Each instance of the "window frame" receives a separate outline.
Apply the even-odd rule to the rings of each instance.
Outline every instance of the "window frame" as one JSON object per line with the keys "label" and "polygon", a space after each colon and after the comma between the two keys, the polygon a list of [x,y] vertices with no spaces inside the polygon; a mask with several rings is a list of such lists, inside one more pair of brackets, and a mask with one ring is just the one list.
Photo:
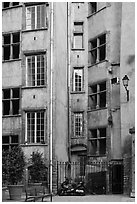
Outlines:
{"label": "window frame", "polygon": [[[106,60],[106,54],[107,55],[106,51],[107,41],[107,35],[108,34],[104,33],[102,34],[97,37],[93,39],[89,40],[88,53],[89,57],[87,58],[89,58],[88,62],[89,66],[92,66],[105,60]],[[101,57],[100,51],[103,47],[105,50],[104,54],[105,56],[103,59],[100,59]],[[100,42],[101,37],[102,37],[105,36],[105,41],[102,45]],[[95,59],[93,58],[92,57],[93,54],[91,53],[96,53]],[[96,43],[95,48],[94,45],[95,41]],[[93,45],[93,49],[92,47]]]}
{"label": "window frame", "polygon": [[[46,10],[46,3],[40,3],[38,4],[34,4],[30,5],[32,4],[27,5],[26,3],[26,10],[25,21],[26,27],[25,25],[25,30],[28,31],[41,29],[45,29],[47,26]],[[30,19],[26,16],[30,15],[26,12],[28,12],[27,9],[31,9],[34,8],[34,18],[33,20],[32,14],[32,10],[29,12],[31,12],[30,17],[31,15]],[[38,27],[38,7],[40,7],[40,21],[40,27]],[[44,18],[44,26],[42,26],[42,21]],[[34,21],[34,27],[32,27],[32,21]],[[27,25],[28,20],[30,20],[30,24]],[[45,11],[44,12],[44,15],[41,14],[41,12]],[[43,11],[42,10],[42,6],[44,10],[43,9]],[[44,16],[43,18],[41,17]]]}
{"label": "window frame", "polygon": [[[46,86],[47,80],[47,53],[45,52],[41,52],[43,53],[32,53],[34,54],[29,53],[29,55],[26,55],[26,87],[41,87]],[[32,80],[33,73],[32,72],[30,73],[29,69],[28,64],[28,59],[32,59],[34,58],[35,65],[34,70],[34,78],[33,82]],[[41,67],[36,66],[38,65],[38,57],[43,57],[44,61],[43,59],[43,67],[39,66]],[[38,75],[40,76],[40,80],[39,81],[38,79]],[[44,77],[42,78],[41,79],[42,73]],[[40,61],[40,64],[42,64],[42,61]],[[31,79],[29,79],[29,75],[31,77]],[[38,85],[38,81],[41,83],[39,84]],[[40,71],[43,69],[43,72]],[[33,83],[34,80],[34,85],[31,83]],[[33,68],[31,67],[32,69],[30,70],[33,70]],[[30,75],[27,74],[29,73],[31,74]],[[42,81],[43,79],[43,83],[42,85]],[[32,65],[32,60],[31,63]],[[39,70],[40,72],[37,71]]]}
{"label": "window frame", "polygon": [[[20,31],[15,31],[17,32],[9,33],[3,33],[3,37],[2,35],[3,39],[2,45],[3,51],[3,61],[17,60],[20,59],[20,55],[21,49],[20,50],[21,40],[21,36]],[[5,59],[5,48],[8,47],[9,47],[9,58],[7,59]],[[10,37],[10,43],[6,44],[5,42],[4,44],[4,37],[8,36],[9,35]],[[19,50],[18,53],[18,57],[14,57],[15,50],[14,52],[15,45],[16,47],[17,45]],[[14,35],[17,34],[19,35],[19,41],[15,42],[14,41]]]}
{"label": "window frame", "polygon": [[[21,92],[20,94],[21,91],[19,87],[16,87],[12,88],[3,88],[2,93],[3,91],[2,96],[2,104],[3,108],[2,115],[5,116],[15,116],[20,115],[20,106]],[[4,114],[4,109],[5,111],[4,107],[4,103],[7,101],[9,101],[9,114]],[[14,108],[14,101],[18,101],[19,105],[18,113],[17,114],[13,114]],[[10,94],[9,98],[4,98],[4,90],[9,90]],[[19,92],[19,97],[13,97],[14,90],[16,90],[16,88]]]}
{"label": "window frame", "polygon": [[[73,33],[73,40],[72,49],[79,50],[84,49],[84,22],[82,21],[75,21],[73,25],[74,26]],[[76,36],[81,37],[81,46],[80,47],[76,47],[76,43],[75,45],[76,40]],[[81,26],[81,30],[74,29],[77,27],[75,26],[77,26]]]}
{"label": "window frame", "polygon": [[[47,126],[47,111],[44,109],[40,109],[42,110],[33,110],[35,111],[31,110],[29,112],[29,110],[25,112],[25,143],[28,144],[46,144],[47,140],[47,128],[46,130]],[[42,123],[40,123],[40,130],[41,132],[41,130],[44,131],[43,138],[42,136],[40,131],[40,135],[40,137],[39,135],[41,141],[39,142],[37,142],[38,136],[37,132],[39,128],[38,127],[39,123],[38,125],[38,114],[42,113],[44,114],[44,119],[43,117],[44,122]],[[28,127],[28,114],[34,114],[34,139],[32,134],[31,136],[31,134],[32,128],[31,131]],[[28,130],[30,130],[30,140],[28,137]],[[30,126],[32,126],[32,123],[30,123]],[[41,128],[42,126],[43,124],[43,129]],[[43,139],[41,140],[42,137]]]}
{"label": "window frame", "polygon": [[[74,67],[73,70],[73,84],[72,91],[75,92],[83,92],[84,90],[84,68],[82,67]],[[75,72],[77,71],[81,71],[81,81],[78,80],[77,84],[76,82],[76,77]],[[78,90],[79,89],[81,90]]]}
{"label": "window frame", "polygon": [[[18,146],[19,144],[19,135],[18,134],[14,135],[9,135],[11,134],[7,135],[3,135],[2,137],[2,149],[5,149],[3,147],[6,146],[10,147],[7,149],[11,150],[12,146]],[[12,144],[12,137],[14,137],[17,136],[18,140],[18,142],[17,143],[13,142]],[[3,138],[5,137],[9,137],[9,142],[7,143],[3,143]]]}
{"label": "window frame", "polygon": [[[99,127],[97,128],[90,128],[89,130],[91,135],[92,135],[91,132],[95,130],[96,130],[97,134],[96,133],[96,137],[92,137],[88,135],[88,141],[90,142],[89,149],[89,156],[105,156],[107,152],[107,147],[106,143],[107,139],[107,127]],[[102,153],[101,155],[100,150],[101,152],[100,148],[100,144],[102,140],[105,140],[105,153]],[[96,148],[95,153],[91,153],[90,151],[91,151],[90,149],[92,145],[91,143],[92,141],[96,142]],[[100,131],[101,129],[105,130],[106,134],[105,134],[106,136],[105,137],[101,137]]]}
{"label": "window frame", "polygon": [[[93,93],[89,93],[89,89],[88,91],[88,109],[92,111],[92,110],[103,109],[107,107],[107,81],[102,81],[95,84],[92,84],[88,86],[89,87],[87,88],[92,90],[94,89],[92,88],[96,86],[96,90],[95,92],[93,91]],[[105,107],[103,104],[103,108],[100,104],[101,104],[101,94],[102,94],[105,93]],[[90,104],[89,106],[90,101],[89,100],[94,100],[89,98],[93,98],[95,95],[95,101],[96,103],[92,105],[94,106],[96,106],[92,108]],[[101,85],[104,84],[105,84],[105,89],[103,90],[99,90],[101,89]]]}
{"label": "window frame", "polygon": [[[73,133],[72,138],[79,138],[83,137],[84,133],[84,113],[82,112],[73,112]],[[76,126],[76,116],[78,118],[79,115],[79,124],[80,125]]]}

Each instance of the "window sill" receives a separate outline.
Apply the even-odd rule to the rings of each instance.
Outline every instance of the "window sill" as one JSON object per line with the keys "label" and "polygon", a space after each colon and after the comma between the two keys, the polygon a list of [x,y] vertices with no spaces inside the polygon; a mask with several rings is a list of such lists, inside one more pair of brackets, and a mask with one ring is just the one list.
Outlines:
{"label": "window sill", "polygon": [[80,92],[76,91],[69,92],[72,94],[85,94],[85,91],[78,91]]}
{"label": "window sill", "polygon": [[33,29],[29,30],[22,30],[22,33],[30,32],[41,31],[48,30],[48,27],[44,27],[46,28]]}
{"label": "window sill", "polygon": [[100,155],[93,155],[87,154],[87,157],[106,157],[106,154]]}
{"label": "window sill", "polygon": [[85,51],[85,48],[71,48],[72,51]]}
{"label": "window sill", "polygon": [[75,137],[71,137],[71,139],[84,139],[86,137],[84,136],[79,136]]}
{"label": "window sill", "polygon": [[47,86],[45,85],[41,86],[23,86],[22,89],[34,89],[37,88],[35,89],[43,88],[47,88]]}
{"label": "window sill", "polygon": [[14,59],[6,60],[2,60],[2,63],[12,62],[17,61],[21,61],[21,58],[17,58],[19,59]]}
{"label": "window sill", "polygon": [[104,108],[101,108],[91,109],[89,107],[87,112],[91,112],[103,110],[108,108],[106,107],[102,107]]}
{"label": "window sill", "polygon": [[22,5],[17,5],[15,6],[10,6],[6,8],[2,8],[2,12],[3,11],[16,8],[22,7]]}
{"label": "window sill", "polygon": [[47,143],[43,144],[39,143],[29,143],[27,144],[19,144],[23,147],[36,146],[48,146],[48,144]]}
{"label": "window sill", "polygon": [[88,65],[88,68],[90,68],[97,65],[101,63],[108,62],[108,60],[106,59],[95,63],[91,65],[92,64]]}
{"label": "window sill", "polygon": [[15,117],[21,117],[21,114],[16,114],[18,115],[3,115],[2,118],[6,118]]}
{"label": "window sill", "polygon": [[105,6],[95,12],[91,14],[89,14],[87,18],[89,18],[95,15],[101,11],[107,8],[107,6]]}

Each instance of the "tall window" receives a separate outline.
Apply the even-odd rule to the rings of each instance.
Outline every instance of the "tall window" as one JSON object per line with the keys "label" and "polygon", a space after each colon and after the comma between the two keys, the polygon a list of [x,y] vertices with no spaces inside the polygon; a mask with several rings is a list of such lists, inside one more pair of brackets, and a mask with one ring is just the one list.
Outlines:
{"label": "tall window", "polygon": [[46,26],[46,5],[44,4],[40,5],[32,6],[27,6],[26,9],[26,30],[30,30],[37,29],[45,28]]}
{"label": "tall window", "polygon": [[18,59],[19,59],[20,49],[20,33],[18,32],[14,33],[4,34],[3,37],[3,60]]}
{"label": "tall window", "polygon": [[79,92],[83,91],[83,69],[81,68],[74,68],[73,77],[73,91]]}
{"label": "tall window", "polygon": [[18,146],[19,142],[19,140],[18,135],[4,135],[6,136],[2,136],[2,149],[7,150],[9,150],[13,147]]}
{"label": "tall window", "polygon": [[74,137],[79,137],[83,136],[83,113],[74,113]]}
{"label": "tall window", "polygon": [[89,154],[92,155],[105,155],[106,153],[106,128],[100,128],[96,129],[93,129],[89,130]]}
{"label": "tall window", "polygon": [[89,108],[92,109],[102,108],[106,107],[106,82],[101,82],[101,83],[89,86],[88,90],[89,100]]}
{"label": "tall window", "polygon": [[74,26],[73,37],[73,48],[76,49],[82,49],[84,47],[83,42],[83,22],[74,22]]}
{"label": "tall window", "polygon": [[89,41],[89,65],[92,65],[103,60],[105,60],[106,56],[106,34],[104,34],[95,39],[91,41]]}
{"label": "tall window", "polygon": [[19,114],[19,110],[20,104],[19,106],[20,100],[20,89],[18,88],[14,88],[10,89],[3,89],[3,100],[2,98],[3,106],[3,115],[15,115]]}
{"label": "tall window", "polygon": [[45,143],[45,136],[46,132],[45,127],[46,123],[44,122],[46,122],[45,117],[45,112],[43,111],[38,111],[36,112],[27,112],[26,115],[26,139],[27,143]]}
{"label": "tall window", "polygon": [[41,55],[37,55],[27,56],[26,58],[27,62],[27,66],[26,66],[27,68],[26,83],[27,86],[41,86],[45,85],[46,77],[45,75],[46,71],[45,72],[46,66],[45,60],[46,56],[42,54]]}

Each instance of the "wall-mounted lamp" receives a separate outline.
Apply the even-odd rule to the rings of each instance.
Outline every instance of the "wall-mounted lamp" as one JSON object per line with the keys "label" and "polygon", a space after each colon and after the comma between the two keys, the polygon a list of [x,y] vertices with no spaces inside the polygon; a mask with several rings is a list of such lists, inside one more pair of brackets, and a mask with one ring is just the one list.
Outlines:
{"label": "wall-mounted lamp", "polygon": [[127,94],[127,101],[129,101],[129,90],[126,88],[128,87],[128,83],[129,79],[127,75],[125,75],[122,80],[123,82],[123,86],[125,87]]}

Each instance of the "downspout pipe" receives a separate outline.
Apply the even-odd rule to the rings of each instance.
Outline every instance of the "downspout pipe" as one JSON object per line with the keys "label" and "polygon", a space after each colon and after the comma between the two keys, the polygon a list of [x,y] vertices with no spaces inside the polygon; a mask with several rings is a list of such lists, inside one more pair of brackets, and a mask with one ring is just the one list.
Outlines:
{"label": "downspout pipe", "polygon": [[70,138],[70,32],[69,34],[70,30],[70,15],[69,2],[67,2],[67,91],[68,105],[67,103],[68,111],[68,161],[71,162],[71,155],[70,150],[71,152],[70,145],[70,141],[71,143]]}
{"label": "downspout pipe", "polygon": [[51,11],[50,15],[51,21],[50,38],[50,146],[49,144],[50,148],[49,147],[50,151],[49,153],[50,163],[50,194],[52,194],[52,167],[53,163],[52,158],[52,154],[53,138],[53,122],[52,124],[53,120],[53,45],[54,47],[53,40],[53,27],[54,19],[53,21],[54,12],[53,10],[54,4],[55,3],[51,2]]}

